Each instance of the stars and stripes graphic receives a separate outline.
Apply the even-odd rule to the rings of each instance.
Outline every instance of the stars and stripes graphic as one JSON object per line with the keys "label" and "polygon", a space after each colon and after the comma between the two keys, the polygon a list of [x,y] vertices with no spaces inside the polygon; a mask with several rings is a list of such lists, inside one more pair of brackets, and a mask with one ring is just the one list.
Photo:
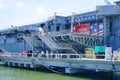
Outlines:
{"label": "stars and stripes graphic", "polygon": [[103,32],[104,34],[103,29],[103,23],[92,23],[90,27],[91,31],[90,30],[91,34],[91,35],[96,36],[103,36]]}
{"label": "stars and stripes graphic", "polygon": [[[92,22],[90,21],[95,21],[97,19],[101,19],[101,17],[99,17],[95,14],[91,14],[93,15],[89,15],[81,16],[77,18],[75,16],[74,21],[74,23],[89,22],[90,22],[90,34],[94,36],[103,36],[104,34],[104,30],[103,29],[104,25],[103,27],[103,22],[102,21],[100,22]],[[68,24],[71,24],[71,18],[67,18],[66,21]]]}

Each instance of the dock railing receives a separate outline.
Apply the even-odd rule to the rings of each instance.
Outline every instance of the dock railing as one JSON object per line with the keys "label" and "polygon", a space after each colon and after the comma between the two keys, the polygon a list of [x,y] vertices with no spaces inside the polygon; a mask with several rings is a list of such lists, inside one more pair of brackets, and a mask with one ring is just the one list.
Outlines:
{"label": "dock railing", "polygon": [[[120,61],[120,53],[112,55],[108,55],[100,54],[99,55],[97,54],[98,55],[88,54],[69,54],[71,53],[67,54],[61,53],[62,54],[52,53],[48,54],[44,54],[38,53],[39,54],[34,53],[30,54],[26,53],[13,53],[15,54],[9,53],[3,53],[5,54],[1,54],[0,56],[13,57],[27,57],[25,58],[30,57],[37,58],[52,59],[57,59],[72,60],[98,60],[113,61]],[[106,58],[107,55],[107,60]]]}

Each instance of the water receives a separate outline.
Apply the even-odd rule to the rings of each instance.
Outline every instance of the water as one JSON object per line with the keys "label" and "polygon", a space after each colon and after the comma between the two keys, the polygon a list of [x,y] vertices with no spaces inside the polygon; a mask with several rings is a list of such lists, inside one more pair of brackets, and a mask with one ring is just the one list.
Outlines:
{"label": "water", "polygon": [[120,73],[114,73],[113,77],[110,76],[110,73],[96,73],[98,74],[94,73],[96,74],[90,72],[77,74],[78,75],[60,75],[55,73],[49,72],[43,71],[45,72],[41,71],[34,71],[30,70],[20,69],[5,67],[0,66],[0,80],[120,80]]}

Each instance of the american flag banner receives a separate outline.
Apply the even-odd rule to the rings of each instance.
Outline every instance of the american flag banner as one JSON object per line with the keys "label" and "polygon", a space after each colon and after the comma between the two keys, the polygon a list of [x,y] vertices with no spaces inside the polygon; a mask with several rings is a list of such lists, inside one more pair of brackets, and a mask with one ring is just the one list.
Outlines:
{"label": "american flag banner", "polygon": [[96,36],[103,36],[104,32],[103,27],[103,23],[92,23],[90,27],[91,31],[90,29],[91,33],[91,35]]}
{"label": "american flag banner", "polygon": [[104,34],[104,30],[103,23],[99,23],[99,36],[103,36]]}

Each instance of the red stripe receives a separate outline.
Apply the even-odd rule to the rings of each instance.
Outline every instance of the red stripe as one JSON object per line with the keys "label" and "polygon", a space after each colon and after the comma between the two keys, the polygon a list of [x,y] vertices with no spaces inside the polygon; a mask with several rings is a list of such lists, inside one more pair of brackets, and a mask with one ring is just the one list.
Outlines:
{"label": "red stripe", "polygon": [[102,36],[103,36],[104,32],[103,34],[103,29],[101,29],[93,33],[91,33],[91,35],[95,36],[99,36],[97,35]]}

